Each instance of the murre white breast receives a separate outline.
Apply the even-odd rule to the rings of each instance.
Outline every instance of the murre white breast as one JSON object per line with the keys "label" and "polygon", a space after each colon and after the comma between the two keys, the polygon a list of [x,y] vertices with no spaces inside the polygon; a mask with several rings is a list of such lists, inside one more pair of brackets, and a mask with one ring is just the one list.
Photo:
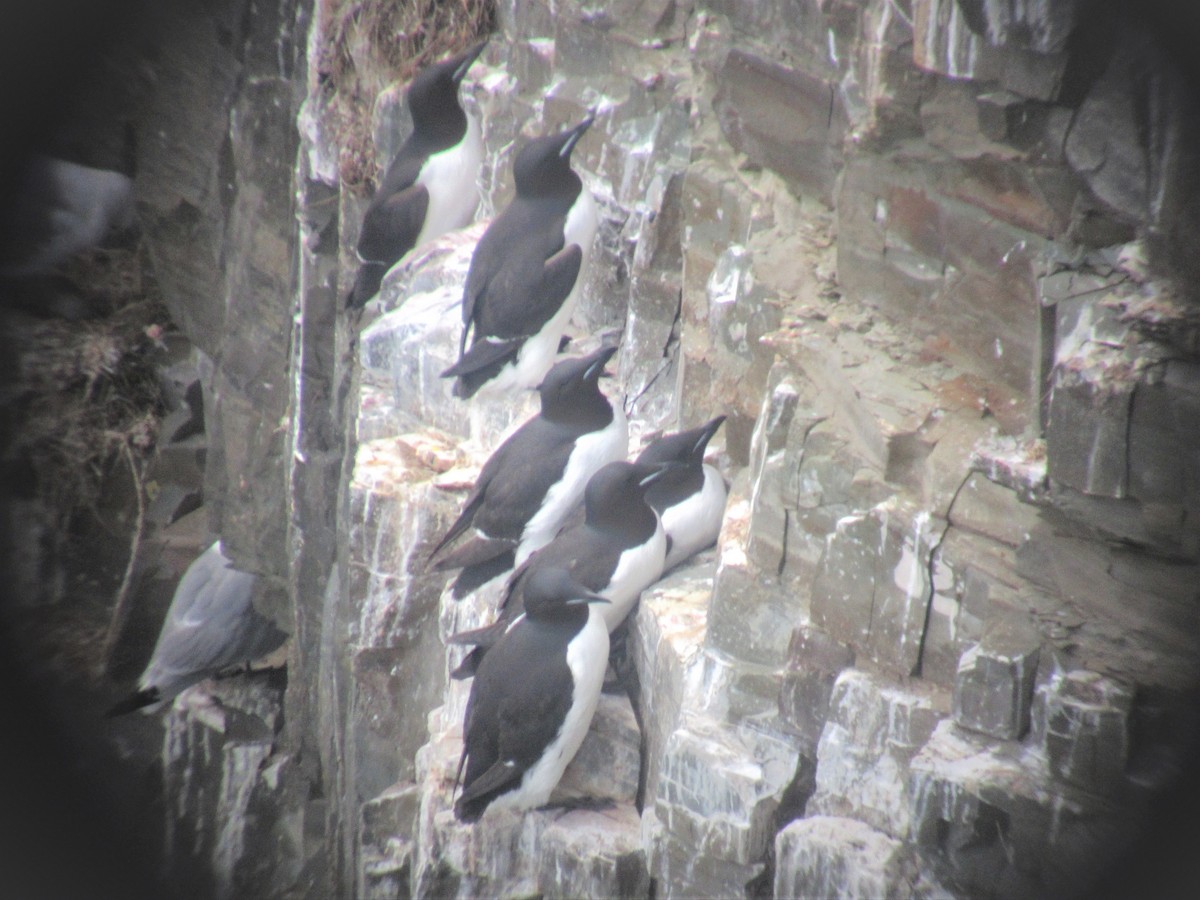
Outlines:
{"label": "murre white breast", "polygon": [[598,222],[595,205],[578,175],[570,167],[571,152],[593,120],[591,116],[570,130],[529,142],[519,153],[514,164],[515,198],[485,231],[473,254],[463,298],[463,327],[459,360],[442,374],[456,379],[454,393],[467,399],[482,391],[493,395],[536,385],[549,368],[585,282]]}
{"label": "murre white breast", "polygon": [[[565,519],[581,500],[588,481],[601,468],[608,463],[624,459],[628,450],[628,421],[622,402],[607,401],[613,416],[606,426],[581,435],[576,440],[560,480],[547,491],[541,508],[526,524],[516,555],[514,566],[520,566],[535,552],[553,540]],[[610,355],[608,350],[600,352]]]}
{"label": "murre white breast", "polygon": [[462,110],[457,91],[470,66],[486,46],[486,41],[421,71],[412,81],[405,98],[413,120],[413,131],[392,161],[365,214],[356,250],[362,263],[346,302],[347,308],[362,307],[377,291],[386,271],[416,249],[444,233],[469,224],[478,204],[478,178],[483,152],[479,122]]}
{"label": "murre white breast", "polygon": [[671,469],[671,465],[655,466],[613,461],[599,470],[590,480],[584,494],[585,517],[582,523],[564,529],[547,545],[531,556],[510,578],[497,622],[484,628],[453,635],[448,642],[476,646],[454,673],[455,678],[470,677],[497,639],[524,608],[524,595],[529,579],[541,569],[563,568],[578,582],[611,602],[600,611],[610,631],[616,628],[629,613],[641,592],[661,576],[666,555],[666,537],[657,513],[645,501],[646,490]]}
{"label": "murre white breast", "polygon": [[479,202],[478,178],[483,159],[483,144],[479,120],[473,115],[466,112],[467,132],[458,144],[442,152],[433,154],[426,160],[417,177],[417,182],[425,187],[429,194],[428,210],[414,246],[418,248],[444,233],[466,226],[472,221]]}
{"label": "murre white breast", "polygon": [[669,543],[665,566],[668,570],[713,544],[719,535],[728,492],[723,479],[715,468],[703,462],[706,446],[726,418],[721,415],[696,428],[660,437],[650,443],[638,456],[638,462],[649,464],[674,464],[672,471],[647,491],[647,502],[659,512]]}
{"label": "murre white breast", "polygon": [[[554,537],[564,518],[582,498],[587,481],[602,465],[625,457],[629,431],[622,403],[608,400],[597,385],[616,347],[605,347],[583,358],[565,360],[555,365],[540,385],[541,410],[501,444],[485,464],[459,516],[430,554],[438,570],[463,568],[453,585],[454,596],[461,598],[488,581],[505,574]],[[439,554],[473,526],[475,533],[443,556]]]}
{"label": "murre white breast", "polygon": [[609,652],[608,630],[596,609],[607,601],[586,589],[561,569],[542,569],[527,584],[525,614],[511,626],[481,664],[471,690],[464,723],[464,746],[459,768],[464,790],[454,806],[457,819],[470,822],[477,821],[488,807],[528,809],[544,805],[584,739],[598,704]]}

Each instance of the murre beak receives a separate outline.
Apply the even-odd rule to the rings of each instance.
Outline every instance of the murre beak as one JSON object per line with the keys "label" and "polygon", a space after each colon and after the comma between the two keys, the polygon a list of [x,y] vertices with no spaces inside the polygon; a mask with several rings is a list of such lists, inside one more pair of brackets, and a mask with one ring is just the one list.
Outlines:
{"label": "murre beak", "polygon": [[461,57],[461,61],[452,74],[452,80],[456,85],[460,84],[465,77],[470,67],[479,56],[487,45],[490,39],[488,38],[466,51]]}
{"label": "murre beak", "polygon": [[565,605],[578,605],[592,603],[609,603],[609,600],[593,592],[577,580],[565,569],[554,567],[540,570],[532,574],[530,584],[526,589],[545,595],[562,599]]}
{"label": "murre beak", "polygon": [[701,430],[696,443],[693,448],[693,452],[702,451],[726,419],[726,415],[722,414],[709,421]]}
{"label": "murre beak", "polygon": [[656,482],[670,473],[681,470],[685,468],[684,464],[673,462],[667,462],[653,465],[638,464],[641,468],[647,472],[638,482],[639,486],[645,488]]}
{"label": "murre beak", "polygon": [[615,345],[603,348],[596,353],[596,358],[584,373],[584,377],[588,379],[596,379],[600,377],[612,377],[612,375],[604,371],[604,367],[616,352],[618,348]]}
{"label": "murre beak", "polygon": [[578,597],[574,597],[567,601],[565,605],[607,604],[611,604],[611,601],[599,595],[588,592]]}
{"label": "murre beak", "polygon": [[559,152],[560,157],[568,157],[582,136],[595,121],[595,112],[593,111],[578,125],[567,133],[567,138]]}

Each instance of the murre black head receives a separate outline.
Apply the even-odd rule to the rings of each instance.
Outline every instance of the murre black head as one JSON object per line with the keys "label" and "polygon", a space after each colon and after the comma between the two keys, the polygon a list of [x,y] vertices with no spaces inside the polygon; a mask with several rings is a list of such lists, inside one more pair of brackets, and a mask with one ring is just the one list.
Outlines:
{"label": "murre black head", "polygon": [[607,520],[624,521],[637,514],[642,507],[649,511],[644,499],[647,491],[653,484],[679,466],[673,463],[654,465],[617,461],[605,465],[590,479],[586,487],[584,500],[586,521],[593,525],[600,525]]}
{"label": "murre black head", "polygon": [[458,101],[458,89],[469,68],[487,44],[486,40],[467,50],[425,68],[414,77],[407,91],[407,102],[416,131],[438,134],[445,130],[452,130],[460,136],[465,124],[465,116]]}
{"label": "murre black head", "polygon": [[524,606],[526,614],[535,619],[540,615],[558,609],[586,605],[590,603],[610,603],[607,599],[591,591],[572,577],[565,569],[554,567],[533,570],[524,586]]}
{"label": "murre black head", "polygon": [[562,193],[577,194],[582,182],[570,169],[571,153],[582,136],[595,120],[594,114],[590,114],[585,120],[573,128],[556,134],[535,139],[522,148],[514,162],[514,177],[517,191],[520,196],[542,196]]}
{"label": "murre black head", "polygon": [[604,369],[606,363],[617,351],[617,347],[602,347],[594,353],[574,359],[564,359],[556,363],[541,381],[537,388],[543,404],[551,397],[559,396],[570,390],[571,386],[589,382],[594,384],[607,373]]}
{"label": "murre black head", "polygon": [[700,426],[657,438],[644,448],[637,458],[637,463],[656,464],[674,462],[698,465],[702,463],[705,450],[709,442],[726,418],[723,414]]}
{"label": "murre black head", "polygon": [[541,408],[540,414],[543,419],[583,431],[593,431],[604,427],[613,421],[613,407],[609,400],[599,389],[598,380],[605,375],[604,366],[617,350],[616,346],[604,347],[585,357],[561,361],[552,368],[538,387]]}

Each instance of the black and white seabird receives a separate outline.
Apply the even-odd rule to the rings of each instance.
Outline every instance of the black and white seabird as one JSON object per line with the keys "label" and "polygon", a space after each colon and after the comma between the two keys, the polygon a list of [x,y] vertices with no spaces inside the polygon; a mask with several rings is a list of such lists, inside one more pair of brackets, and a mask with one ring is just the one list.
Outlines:
{"label": "black and white seabird", "polygon": [[669,543],[664,570],[668,570],[713,544],[719,535],[727,497],[726,484],[717,469],[703,462],[706,446],[726,418],[721,415],[698,427],[657,438],[638,454],[637,462],[650,465],[676,463],[666,475],[650,487],[646,494],[646,501],[659,513]]}
{"label": "black and white seabird", "polygon": [[605,347],[583,358],[557,362],[538,387],[542,409],[502,443],[485,464],[459,516],[429,556],[434,557],[473,526],[475,534],[436,561],[435,569],[463,568],[452,586],[455,598],[463,597],[484,583],[524,563],[528,556],[553,540],[565,516],[581,501],[589,478],[605,464],[625,458],[628,442],[628,426],[622,403],[609,401],[597,384],[616,347]]}
{"label": "black and white seabird", "polygon": [[378,292],[383,275],[409,252],[446,232],[469,225],[479,201],[477,181],[484,152],[478,121],[464,112],[458,101],[458,89],[466,73],[486,45],[486,41],[416,74],[408,89],[406,99],[414,129],[392,161],[365,214],[356,250],[362,263],[346,303],[347,308],[361,307]]}
{"label": "black and white seabird", "polygon": [[0,226],[3,232],[0,236],[0,275],[16,278],[47,274],[74,255],[98,245],[112,233],[128,228],[134,221],[133,182],[136,160],[133,127],[127,124],[121,171],[91,167],[70,161],[46,156],[38,156],[30,162]]}
{"label": "black and white seabird", "polygon": [[287,636],[255,610],[252,603],[257,577],[232,568],[218,540],[191,563],[178,584],[148,666],[140,678],[137,691],[111,708],[106,715],[115,716],[153,705],[152,711],[190,686],[224,669],[255,660],[270,653],[281,645]]}
{"label": "black and white seabird", "polygon": [[600,611],[609,601],[587,590],[561,569],[542,568],[525,585],[525,614],[513,623],[480,664],[466,708],[463,751],[458,773],[465,771],[463,790],[453,810],[460,821],[476,822],[487,808],[531,809],[545,804],[585,737],[598,704],[609,652],[609,634]]}
{"label": "black and white seabird", "polygon": [[646,491],[674,467],[670,465],[646,465],[621,461],[607,464],[589,480],[584,497],[585,517],[582,523],[563,530],[551,542],[534,554],[510,578],[496,624],[449,637],[449,643],[476,645],[453,675],[457,678],[470,677],[506,627],[521,613],[529,580],[536,572],[549,568],[563,568],[583,586],[611,601],[600,611],[610,632],[620,625],[632,608],[641,592],[661,576],[666,556],[666,538],[659,516],[645,501]]}
{"label": "black and white seabird", "polygon": [[536,385],[551,365],[581,291],[599,221],[593,199],[570,165],[571,152],[594,119],[590,116],[577,126],[558,134],[533,140],[518,153],[514,165],[516,196],[487,229],[473,253],[463,297],[463,329],[458,362],[441,375],[456,378],[454,394],[467,399],[485,387],[488,392],[505,392]]}

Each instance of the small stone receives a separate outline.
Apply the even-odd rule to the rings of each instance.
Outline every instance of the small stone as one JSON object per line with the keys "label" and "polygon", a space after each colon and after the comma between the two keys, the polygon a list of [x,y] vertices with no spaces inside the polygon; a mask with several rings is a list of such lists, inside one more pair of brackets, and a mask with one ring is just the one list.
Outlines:
{"label": "small stone", "polygon": [[914,0],[912,6],[913,62],[919,68],[956,78],[991,80],[996,78],[1001,68],[1003,55],[972,27],[964,11],[966,7],[955,0]]}
{"label": "small stone", "polygon": [[455,466],[436,475],[432,481],[433,486],[441,490],[452,492],[466,492],[472,489],[480,473],[480,468],[472,466]]}
{"label": "small stone", "polygon": [[760,575],[754,567],[748,565],[744,549],[738,547],[729,553],[727,545],[722,547],[709,609],[709,618],[706,645],[737,660],[765,666],[782,665],[791,624],[799,618],[802,612],[791,593],[780,589],[777,580]]}
{"label": "small stone", "polygon": [[[749,869],[761,858],[773,833],[774,815],[779,796],[794,775],[798,754],[785,740],[760,733],[736,733],[714,718],[705,715],[685,714],[682,725],[671,735],[664,750],[653,807],[658,822],[671,837],[696,853]],[[754,874],[747,871],[743,882]]]}
{"label": "small stone", "polygon": [[1009,47],[1004,55],[1002,76],[1000,82],[1006,93],[1011,93],[1023,98],[1051,103],[1059,100],[1064,86],[1064,78],[1072,55],[1067,52],[1048,54]]}
{"label": "small stone", "polygon": [[932,596],[929,557],[947,526],[944,520],[888,500],[863,513],[843,517],[829,537],[813,588],[811,609],[814,623],[894,673],[909,676],[919,667],[922,637]]}
{"label": "small stone", "polygon": [[245,880],[256,871],[256,842],[262,837],[244,827],[249,810],[274,793],[271,782],[259,776],[271,757],[273,735],[282,713],[282,690],[264,679],[232,678],[199,683],[176,697],[164,716],[163,789],[172,800],[164,837],[164,855],[174,871],[197,873],[198,880],[192,883],[214,895],[233,896],[250,887]]}
{"label": "small stone", "polygon": [[717,84],[721,87],[713,103],[722,130],[733,147],[746,154],[755,162],[778,172],[801,190],[830,198],[841,156],[837,151],[846,128],[846,117],[838,97],[835,83],[796,68],[789,68],[737,46],[728,55]]}
{"label": "small stone", "polygon": [[1149,169],[1152,152],[1146,144],[1156,138],[1140,123],[1135,108],[1146,101],[1135,73],[1146,64],[1139,56],[1135,41],[1121,46],[1111,59],[1107,69],[1090,87],[1072,122],[1065,146],[1067,161],[1099,198],[1132,220],[1147,216],[1152,184]]}
{"label": "small stone", "polygon": [[413,833],[415,821],[419,811],[420,796],[418,786],[408,781],[400,781],[377,796],[363,803],[361,807],[360,842],[365,845],[384,846],[390,838],[400,835],[406,836]]}
{"label": "small stone", "polygon": [[1018,740],[1029,727],[1029,716],[1040,649],[1040,639],[1033,627],[1010,621],[997,621],[988,626],[982,639],[963,653],[959,661],[954,690],[954,719],[959,726],[1006,740]]}

